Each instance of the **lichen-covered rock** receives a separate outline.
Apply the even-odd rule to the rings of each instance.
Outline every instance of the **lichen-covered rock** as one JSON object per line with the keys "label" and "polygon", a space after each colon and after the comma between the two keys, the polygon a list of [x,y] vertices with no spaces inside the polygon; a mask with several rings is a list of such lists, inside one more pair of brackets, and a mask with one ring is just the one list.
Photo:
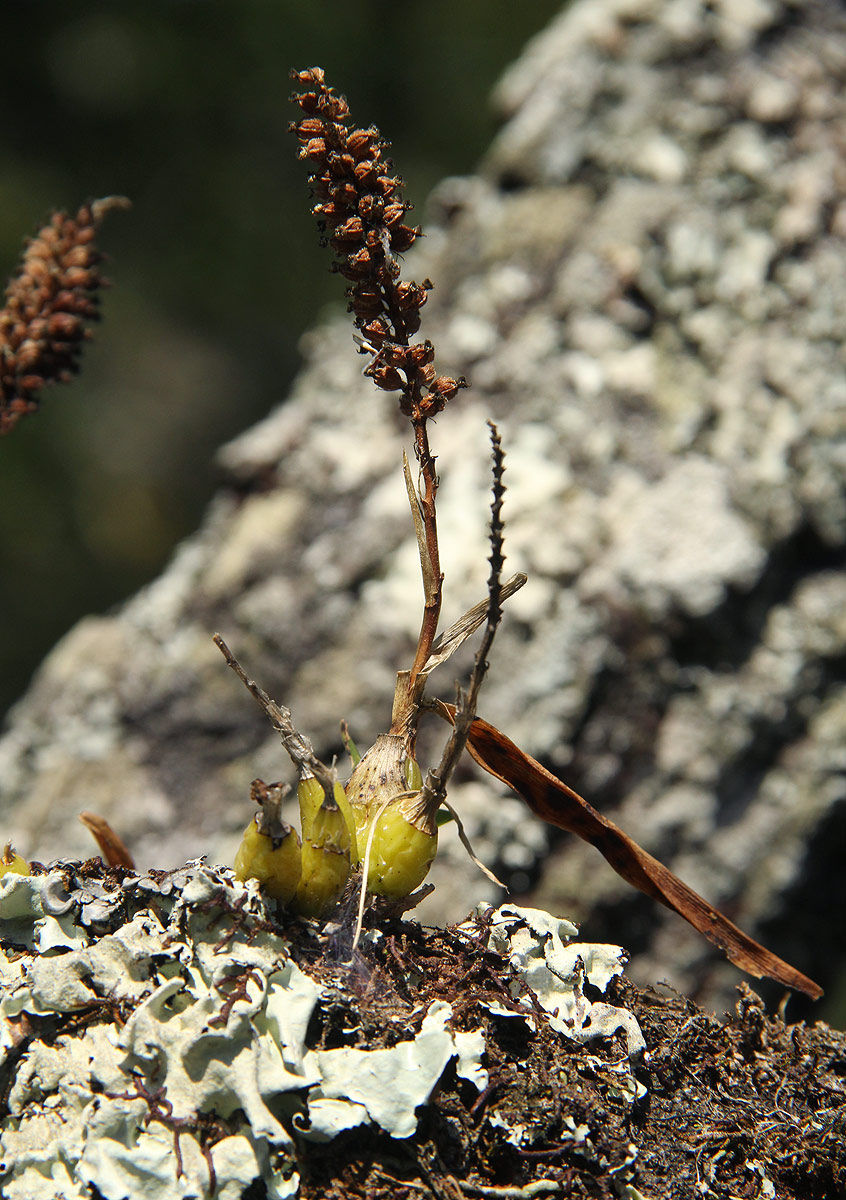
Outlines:
{"label": "lichen-covered rock", "polygon": [[[444,368],[473,382],[435,427],[447,622],[484,594],[487,417],[500,422],[507,454],[507,554],[531,581],[509,604],[481,710],[735,919],[824,984],[842,972],[838,917],[846,901],[844,616],[846,500],[846,172],[846,17],[837,3],[577,0],[525,52],[498,88],[506,121],[478,177],[444,182],[433,199],[425,246],[408,261],[409,273],[436,282],[423,322]],[[200,853],[231,860],[251,778],[281,773],[280,747],[227,673],[209,638],[218,627],[270,692],[286,703],[325,756],[340,748],[336,723],[343,716],[364,745],[387,727],[395,670],[408,665],[422,598],[399,464],[403,434],[385,399],[361,376],[345,319],[306,338],[307,365],[284,405],[221,452],[225,480],[197,535],[182,546],[164,575],[113,616],[84,621],[50,655],[0,741],[0,825],[25,854],[88,853],[80,808],[107,816],[145,865],[168,866]],[[640,979],[661,976],[717,1004],[737,979],[679,919],[633,897],[589,848],[556,841],[538,903],[590,918],[591,935],[628,944]],[[452,793],[479,851],[524,886],[535,876],[547,839],[515,800],[491,803],[496,787],[460,781]],[[432,914],[456,919],[488,885],[455,857],[445,837]]]}

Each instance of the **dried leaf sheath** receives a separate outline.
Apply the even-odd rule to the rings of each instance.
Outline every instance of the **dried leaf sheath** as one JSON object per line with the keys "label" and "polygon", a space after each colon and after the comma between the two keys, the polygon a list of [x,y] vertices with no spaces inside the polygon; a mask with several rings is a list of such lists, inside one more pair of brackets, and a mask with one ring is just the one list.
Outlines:
{"label": "dried leaf sheath", "polygon": [[[741,930],[574,791],[520,749],[501,732],[480,718],[476,718],[471,725],[467,744],[472,757],[487,771],[519,793],[537,816],[551,824],[576,834],[599,850],[618,874],[633,886],[676,912],[719,948],[734,965],[756,977],[767,977],[816,999],[823,994],[819,985],[769,951]],[[455,707],[438,700],[434,705],[440,714],[452,722]]]}

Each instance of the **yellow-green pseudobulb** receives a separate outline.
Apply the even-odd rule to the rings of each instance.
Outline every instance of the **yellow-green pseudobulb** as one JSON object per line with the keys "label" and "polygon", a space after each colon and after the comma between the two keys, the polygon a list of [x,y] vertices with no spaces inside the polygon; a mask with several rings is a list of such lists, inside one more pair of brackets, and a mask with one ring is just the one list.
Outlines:
{"label": "yellow-green pseudobulb", "polygon": [[[367,889],[372,893],[392,898],[401,898],[416,890],[428,872],[437,850],[437,829],[434,818],[421,803],[422,776],[416,760],[406,755],[406,740],[397,734],[382,734],[355,768],[347,788],[347,796],[356,826],[359,852],[362,858],[375,819],[368,866]],[[378,815],[388,799],[388,807]]]}
{"label": "yellow-green pseudobulb", "polygon": [[261,832],[258,826],[261,816],[256,815],[245,830],[234,861],[234,872],[237,879],[255,878],[270,896],[283,902],[288,902],[295,896],[301,873],[301,855],[300,842],[295,830],[288,824],[285,836],[277,840]]}
{"label": "yellow-green pseudobulb", "polygon": [[[300,810],[302,837],[304,842],[314,840],[315,823],[325,799],[323,787],[314,776],[306,776],[298,783],[298,799]],[[359,859],[359,855],[355,820],[343,786],[337,781],[334,786],[334,799],[342,815],[344,824],[348,831],[350,841],[349,845],[351,866],[357,866]]]}
{"label": "yellow-green pseudobulb", "polygon": [[0,856],[0,877],[8,873],[24,875],[30,875],[30,866],[23,857],[14,851],[11,842],[8,842]]}
{"label": "yellow-green pseudobulb", "polygon": [[351,864],[357,864],[358,857],[356,833],[351,811],[341,784],[335,782],[333,798],[326,797],[321,784],[312,776],[300,780],[298,790],[303,834],[302,855],[302,871],[296,894],[296,908],[305,915],[317,917],[327,913],[339,899],[349,877]]}
{"label": "yellow-green pseudobulb", "polygon": [[390,805],[381,816],[376,819],[368,866],[367,889],[374,894],[396,899],[407,896],[421,884],[427,875],[437,850],[437,825],[428,821],[425,809],[420,808],[419,793],[413,793]]}
{"label": "yellow-green pseudobulb", "polygon": [[299,837],[291,826],[281,818],[280,809],[282,801],[289,788],[279,784],[266,785],[262,780],[254,780],[250,795],[261,809],[245,830],[234,863],[234,875],[241,880],[255,878],[269,895],[283,902],[289,902],[296,893],[301,874],[301,853]]}

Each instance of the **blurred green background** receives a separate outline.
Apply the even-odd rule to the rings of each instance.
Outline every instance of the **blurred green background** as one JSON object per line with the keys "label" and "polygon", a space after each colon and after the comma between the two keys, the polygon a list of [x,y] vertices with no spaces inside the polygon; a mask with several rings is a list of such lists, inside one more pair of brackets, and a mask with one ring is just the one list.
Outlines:
{"label": "blurred green background", "polygon": [[561,1],[441,0],[406,6],[391,0],[138,0],[134,3],[36,1],[3,6],[4,71],[0,75],[0,270],[4,281],[15,268],[23,242],[54,208],[76,209],[83,200],[117,192],[132,198],[133,210],[108,217],[100,237],[113,287],[103,298],[104,318],[73,385],[46,390],[42,408],[0,443],[0,714],[21,694],[44,653],[81,615],[106,610],[159,572],[177,541],[195,528],[215,483],[211,459],[216,447],[263,415],[284,397],[298,362],[297,341],[327,303],[343,309],[342,282],[329,273],[329,252],[320,249],[308,205],[304,166],[295,160],[288,67],[322,65],[361,124],[377,123],[394,145],[394,160],[422,220],[427,192],[444,174],[472,172],[496,127],[488,95],[499,74],[561,7]]}

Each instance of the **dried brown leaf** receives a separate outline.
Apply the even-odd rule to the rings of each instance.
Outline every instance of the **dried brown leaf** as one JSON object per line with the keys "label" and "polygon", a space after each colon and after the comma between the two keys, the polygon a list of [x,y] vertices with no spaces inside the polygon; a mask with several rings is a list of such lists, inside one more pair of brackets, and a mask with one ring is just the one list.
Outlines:
{"label": "dried brown leaf", "polygon": [[121,866],[134,871],[135,865],[132,856],[122,840],[105,819],[87,811],[79,813],[79,820],[88,828],[95,840],[108,866]]}
{"label": "dried brown leaf", "polygon": [[[721,950],[734,965],[756,977],[767,977],[816,999],[823,994],[820,986],[747,935],[607,818],[494,727],[477,717],[470,727],[467,748],[478,764],[520,794],[533,812],[547,822],[575,834],[595,847],[623,879],[680,915]],[[437,700],[434,707],[441,715],[452,722],[455,706]]]}

